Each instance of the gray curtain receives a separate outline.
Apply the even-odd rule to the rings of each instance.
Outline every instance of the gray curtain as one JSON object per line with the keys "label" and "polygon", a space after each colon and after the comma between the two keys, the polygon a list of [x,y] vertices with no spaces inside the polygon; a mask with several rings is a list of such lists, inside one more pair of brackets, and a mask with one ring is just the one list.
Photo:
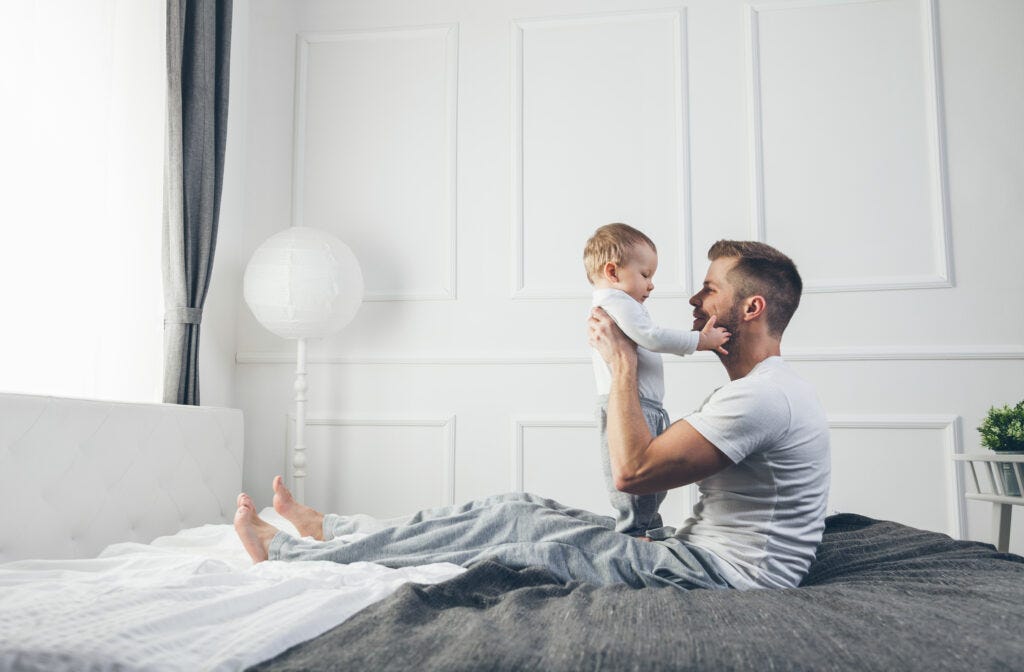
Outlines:
{"label": "gray curtain", "polygon": [[200,404],[198,361],[201,321],[215,253],[223,175],[228,103],[232,0],[167,0],[167,127],[164,180],[163,280],[166,311],[164,321],[164,403]]}

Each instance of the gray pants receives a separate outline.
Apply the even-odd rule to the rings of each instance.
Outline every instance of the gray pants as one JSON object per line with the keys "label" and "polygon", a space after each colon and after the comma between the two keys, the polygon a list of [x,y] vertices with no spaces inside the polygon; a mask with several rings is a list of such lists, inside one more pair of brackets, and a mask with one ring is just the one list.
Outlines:
{"label": "gray pants", "polygon": [[[608,396],[598,396],[598,423],[600,434],[600,448],[603,471],[610,502],[616,513],[616,531],[633,536],[652,536],[647,533],[664,526],[658,510],[667,493],[661,492],[644,495],[633,495],[619,491],[615,487],[611,470],[607,431],[607,408]],[[642,412],[652,436],[656,437],[665,431],[669,424],[668,414],[660,403],[641,397],[640,402]],[[653,536],[665,536],[655,532]]]}
{"label": "gray pants", "polygon": [[[491,559],[513,568],[544,566],[563,582],[579,581],[600,585],[625,584],[633,587],[730,588],[707,552],[674,538],[648,542],[614,532],[614,519],[563,505],[528,493],[511,493],[475,501],[464,505],[425,510],[403,520],[378,521],[367,516],[325,516],[323,528],[325,541],[319,542],[278,533],[269,545],[270,560],[323,560],[345,563],[367,561],[395,567],[447,562],[465,566]],[[336,537],[357,532],[369,535],[354,541],[345,541]]]}

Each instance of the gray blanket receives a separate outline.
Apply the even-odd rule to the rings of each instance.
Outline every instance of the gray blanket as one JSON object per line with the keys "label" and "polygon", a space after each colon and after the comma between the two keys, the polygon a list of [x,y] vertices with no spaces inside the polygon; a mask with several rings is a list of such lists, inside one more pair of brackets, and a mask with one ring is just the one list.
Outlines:
{"label": "gray blanket", "polygon": [[409,585],[336,628],[252,669],[278,672],[297,670],[790,670],[1024,670],[1024,557],[997,553],[991,545],[951,540],[948,536],[845,513],[830,517],[815,561],[801,587],[787,590],[693,591],[559,584],[543,568],[510,569],[490,561],[479,564],[455,579],[433,586]]}

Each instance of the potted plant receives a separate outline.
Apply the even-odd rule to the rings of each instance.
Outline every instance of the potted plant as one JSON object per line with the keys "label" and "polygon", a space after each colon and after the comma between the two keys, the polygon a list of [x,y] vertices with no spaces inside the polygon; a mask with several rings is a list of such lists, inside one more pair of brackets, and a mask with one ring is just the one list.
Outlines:
{"label": "potted plant", "polygon": [[[1024,454],[1024,400],[1013,406],[991,407],[978,430],[980,432],[982,445],[998,453],[1005,454]],[[998,464],[1003,483],[1005,494],[1012,496],[1021,496],[1020,484],[1015,476],[1012,463],[1004,462]]]}

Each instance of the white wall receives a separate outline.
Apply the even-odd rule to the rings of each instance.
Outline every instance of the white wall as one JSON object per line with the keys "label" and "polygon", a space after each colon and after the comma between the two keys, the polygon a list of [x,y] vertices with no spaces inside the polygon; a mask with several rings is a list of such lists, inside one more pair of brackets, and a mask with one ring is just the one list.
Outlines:
{"label": "white wall", "polygon": [[[968,536],[988,538],[988,505],[963,504],[949,455],[978,448],[975,429],[987,407],[1024,398],[1024,319],[1012,301],[1024,286],[1017,258],[1022,245],[1024,119],[1024,4],[1007,0],[746,3],[720,0],[501,0],[496,2],[251,0],[247,36],[248,85],[231,110],[244,106],[244,162],[229,165],[234,180],[244,170],[243,261],[266,237],[294,222],[330,230],[350,244],[364,267],[368,298],[351,326],[337,336],[311,345],[308,497],[315,506],[387,514],[521,487],[590,508],[603,508],[592,418],[593,384],[584,332],[588,290],[579,260],[584,239],[598,224],[624,220],[650,233],[659,245],[662,261],[650,310],[666,325],[688,326],[686,298],[703,276],[706,250],[715,239],[760,237],[794,256],[809,288],[784,343],[784,354],[817,388],[834,423],[834,507],[958,534],[964,517]],[[246,486],[266,505],[270,477],[285,469],[294,350],[261,328],[244,308],[239,313],[235,403],[246,412]],[[701,355],[667,362],[667,408],[681,418],[727,378],[715,359]],[[688,493],[680,492],[666,506],[670,523],[688,512]],[[1024,550],[1019,524],[1014,548]]]}

